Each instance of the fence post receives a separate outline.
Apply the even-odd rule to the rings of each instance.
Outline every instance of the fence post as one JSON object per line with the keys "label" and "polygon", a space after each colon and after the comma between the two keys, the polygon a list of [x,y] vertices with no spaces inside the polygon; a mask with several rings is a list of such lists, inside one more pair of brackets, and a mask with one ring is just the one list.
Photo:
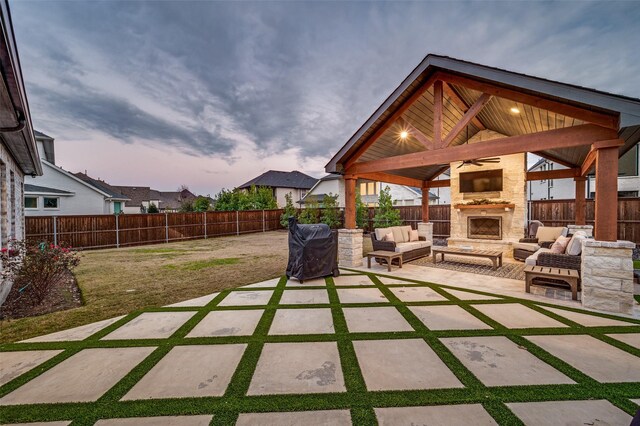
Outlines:
{"label": "fence post", "polygon": [[116,248],[119,248],[120,245],[119,240],[119,215],[117,214],[115,214],[115,220],[116,238]]}
{"label": "fence post", "polygon": [[239,235],[239,212],[240,211],[236,210],[236,234]]}
{"label": "fence post", "polygon": [[263,208],[262,213],[262,224],[263,232],[266,232],[265,225],[265,211]]}
{"label": "fence post", "polygon": [[204,238],[207,239],[207,211],[203,212],[203,216],[204,232]]}
{"label": "fence post", "polygon": [[54,245],[57,245],[57,216],[53,216],[52,218],[53,222],[53,241]]}
{"label": "fence post", "polygon": [[165,213],[165,242],[168,243],[169,241],[169,236],[168,219],[168,213]]}

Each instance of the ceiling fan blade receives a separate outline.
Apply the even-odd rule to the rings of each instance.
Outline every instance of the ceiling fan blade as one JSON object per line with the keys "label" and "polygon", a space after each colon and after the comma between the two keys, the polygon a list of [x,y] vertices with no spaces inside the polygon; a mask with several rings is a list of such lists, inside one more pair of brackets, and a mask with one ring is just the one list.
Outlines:
{"label": "ceiling fan blade", "polygon": [[465,164],[464,160],[463,162],[461,162],[459,166],[456,168],[458,169],[464,166]]}
{"label": "ceiling fan blade", "polygon": [[479,160],[480,163],[498,163],[500,162],[499,160],[495,161],[497,160]]}

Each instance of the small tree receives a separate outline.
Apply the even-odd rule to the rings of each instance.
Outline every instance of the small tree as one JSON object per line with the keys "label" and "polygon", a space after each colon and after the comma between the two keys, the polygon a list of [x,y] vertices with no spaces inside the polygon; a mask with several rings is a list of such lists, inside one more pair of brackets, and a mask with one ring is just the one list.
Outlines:
{"label": "small tree", "polygon": [[193,201],[193,211],[200,212],[205,212],[210,210],[211,206],[209,197],[199,196]]}
{"label": "small tree", "polygon": [[340,212],[338,208],[338,203],[337,201],[338,195],[333,195],[331,192],[324,197],[323,204],[323,208],[321,217],[320,222],[326,224],[331,228],[334,229],[339,227],[341,223],[340,218]]}
{"label": "small tree", "polygon": [[364,229],[368,228],[369,209],[367,205],[363,201],[359,189],[356,189],[356,198],[355,202],[356,206],[356,224],[358,228]]}
{"label": "small tree", "polygon": [[179,212],[184,213],[190,212],[194,212],[194,205],[192,200],[184,200],[180,205]]}
{"label": "small tree", "polygon": [[285,196],[286,203],[283,214],[281,215],[280,222],[284,228],[288,228],[289,218],[296,217],[296,213],[297,213],[296,209],[293,204],[292,197],[292,193],[286,193]]}
{"label": "small tree", "polygon": [[374,228],[379,228],[393,226],[398,226],[402,224],[399,210],[393,208],[393,203],[390,192],[389,186],[387,186],[380,191],[378,203],[378,207],[375,212],[374,221]]}
{"label": "small tree", "polygon": [[150,203],[148,208],[147,209],[147,213],[159,213],[159,209],[158,208],[155,204],[156,203]]}
{"label": "small tree", "polygon": [[298,219],[301,224],[314,224],[318,222],[319,206],[317,202],[308,202],[305,207],[300,213]]}

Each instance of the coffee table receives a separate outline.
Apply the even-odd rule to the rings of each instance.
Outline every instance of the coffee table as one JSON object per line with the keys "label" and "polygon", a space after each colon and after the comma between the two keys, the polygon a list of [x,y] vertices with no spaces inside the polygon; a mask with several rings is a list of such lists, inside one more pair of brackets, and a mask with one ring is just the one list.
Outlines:
{"label": "coffee table", "polygon": [[394,259],[398,259],[399,268],[402,268],[402,253],[399,253],[391,251],[377,250],[379,251],[373,251],[368,253],[367,256],[368,268],[371,269],[371,258],[380,258],[386,261],[388,266],[388,271],[391,272],[391,264]]}
{"label": "coffee table", "polygon": [[502,266],[502,251],[482,250],[466,249],[454,247],[432,247],[433,259],[433,264],[437,263],[437,255],[441,254],[441,260],[444,261],[445,254],[464,256],[484,258],[490,259],[493,264],[493,270],[496,270],[497,268]]}

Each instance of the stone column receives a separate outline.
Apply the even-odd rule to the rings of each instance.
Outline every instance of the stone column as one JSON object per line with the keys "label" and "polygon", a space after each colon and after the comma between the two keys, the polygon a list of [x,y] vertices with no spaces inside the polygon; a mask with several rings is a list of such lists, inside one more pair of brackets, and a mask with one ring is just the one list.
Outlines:
{"label": "stone column", "polygon": [[568,231],[569,234],[573,234],[578,231],[584,231],[587,235],[589,237],[593,237],[593,226],[591,225],[581,225],[577,224],[575,225],[567,225]]}
{"label": "stone column", "polygon": [[425,237],[426,241],[429,242],[433,245],[433,225],[435,224],[431,223],[432,222],[426,223],[422,222],[417,224],[418,233],[420,237]]}
{"label": "stone column", "polygon": [[338,260],[339,266],[348,267],[357,267],[362,266],[363,252],[363,231],[360,229],[340,229],[338,236]]}
{"label": "stone column", "polygon": [[633,291],[633,273],[632,250],[635,246],[633,242],[625,241],[609,242],[593,240],[585,240],[583,244],[581,268],[582,295],[582,303],[583,307],[618,313],[632,314],[634,302]]}

